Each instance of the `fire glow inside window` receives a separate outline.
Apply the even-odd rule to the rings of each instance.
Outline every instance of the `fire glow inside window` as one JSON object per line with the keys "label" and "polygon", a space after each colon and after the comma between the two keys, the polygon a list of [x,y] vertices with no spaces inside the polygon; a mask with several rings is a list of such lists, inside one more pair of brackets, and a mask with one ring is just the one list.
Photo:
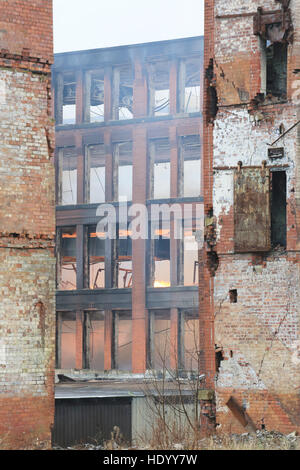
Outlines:
{"label": "fire glow inside window", "polygon": [[60,332],[60,343],[58,346],[60,349],[60,364],[58,364],[59,368],[64,369],[74,369],[76,365],[76,314],[72,312],[65,312],[63,313],[59,313],[61,319],[60,324],[61,331]]}

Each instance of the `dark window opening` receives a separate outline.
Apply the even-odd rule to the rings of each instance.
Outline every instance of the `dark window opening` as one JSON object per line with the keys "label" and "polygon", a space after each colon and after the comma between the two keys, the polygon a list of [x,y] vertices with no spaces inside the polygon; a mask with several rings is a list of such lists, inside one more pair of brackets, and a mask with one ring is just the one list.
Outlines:
{"label": "dark window opening", "polygon": [[270,41],[267,41],[266,55],[267,63],[267,85],[266,83],[267,93],[279,98],[286,99],[287,91],[287,44],[283,43],[276,42],[272,44],[268,45]]}
{"label": "dark window opening", "polygon": [[271,238],[272,246],[281,246],[286,247],[286,172],[282,171],[276,171],[272,173],[272,186],[271,209]]}
{"label": "dark window opening", "polygon": [[235,289],[233,289],[229,291],[230,304],[231,303],[237,303],[237,290]]}
{"label": "dark window opening", "polygon": [[224,360],[224,356],[222,348],[220,348],[216,346],[215,352],[215,356],[216,368],[217,374],[219,371],[221,366],[221,362]]}

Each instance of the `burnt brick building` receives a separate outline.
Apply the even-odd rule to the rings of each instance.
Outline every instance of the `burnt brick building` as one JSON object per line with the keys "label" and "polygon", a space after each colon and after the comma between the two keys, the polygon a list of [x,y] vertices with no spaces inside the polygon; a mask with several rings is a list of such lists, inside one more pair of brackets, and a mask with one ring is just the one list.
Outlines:
{"label": "burnt brick building", "polygon": [[0,135],[0,188],[0,295],[1,299],[0,312],[0,448],[16,448],[50,447],[51,429],[54,419],[55,293],[55,255],[54,250],[55,224],[54,171],[54,130],[51,106],[51,65],[53,61],[52,15],[52,0],[18,1],[9,0],[0,2]]}
{"label": "burnt brick building", "polygon": [[[142,204],[149,213],[149,224],[153,223],[151,209],[154,204],[187,205],[192,209],[203,202],[201,178],[202,127],[201,108],[203,38],[198,37],[177,40],[57,54],[53,69],[53,85],[55,97],[56,142],[57,246],[57,371],[76,377],[106,376],[113,373],[144,374],[147,369],[162,370],[161,349],[166,344],[165,356],[169,369],[197,369],[191,329],[198,335],[199,326],[198,307],[198,250],[194,235],[194,221],[185,229],[184,240],[174,239],[172,225],[166,232],[160,224],[156,230],[157,240],[131,239],[129,226],[120,225],[120,212],[126,200],[130,212],[133,204]],[[102,240],[97,230],[97,207],[110,202],[116,209],[117,240]],[[190,249],[184,248],[188,240]]]}
{"label": "burnt brick building", "polygon": [[204,305],[202,317],[203,370],[207,375],[208,384],[216,389],[217,422],[223,431],[242,432],[246,429],[264,429],[290,432],[299,429],[300,404],[299,395],[299,323],[300,297],[299,260],[300,238],[299,219],[300,211],[299,96],[300,51],[299,46],[300,10],[298,1],[220,0],[207,0],[205,4],[205,61],[203,166],[206,225],[204,292],[211,303]]}

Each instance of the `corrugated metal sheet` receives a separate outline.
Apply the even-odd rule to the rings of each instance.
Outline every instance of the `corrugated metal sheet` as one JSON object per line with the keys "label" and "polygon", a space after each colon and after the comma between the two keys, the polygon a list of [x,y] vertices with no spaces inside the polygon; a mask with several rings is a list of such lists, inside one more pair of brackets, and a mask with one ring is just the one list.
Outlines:
{"label": "corrugated metal sheet", "polygon": [[[159,418],[164,415],[166,424],[170,430],[175,431],[176,436],[180,435],[186,437],[189,432],[192,434],[193,430],[188,421],[187,415],[193,423],[196,417],[196,412],[192,396],[182,397],[172,397],[171,401],[173,404],[168,404],[169,400],[167,396],[163,399],[164,403],[164,414],[162,404],[160,407],[156,398],[144,396],[146,397],[134,397],[132,400],[132,441],[133,445],[144,445],[145,442],[150,442],[160,423]],[[172,439],[172,432],[168,438]]]}
{"label": "corrugated metal sheet", "polygon": [[110,439],[114,426],[118,426],[126,442],[131,442],[131,398],[119,398],[94,398],[72,399],[57,399],[55,405],[55,422],[52,437],[53,446],[59,446],[64,448],[82,443],[96,443],[100,444],[105,440]]}
{"label": "corrugated metal sheet", "polygon": [[236,252],[247,252],[268,251],[271,247],[271,228],[270,205],[270,178],[269,169],[265,168],[244,168],[235,171],[234,178],[234,243]]}

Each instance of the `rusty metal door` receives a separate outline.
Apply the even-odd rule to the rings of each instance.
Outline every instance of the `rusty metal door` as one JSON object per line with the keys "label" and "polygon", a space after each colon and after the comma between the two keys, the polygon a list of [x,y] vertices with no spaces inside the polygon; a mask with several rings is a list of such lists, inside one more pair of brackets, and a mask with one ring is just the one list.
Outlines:
{"label": "rusty metal door", "polygon": [[271,227],[270,204],[270,172],[268,168],[248,168],[236,170],[234,176],[234,240],[235,252],[257,252],[270,250],[271,246]]}

